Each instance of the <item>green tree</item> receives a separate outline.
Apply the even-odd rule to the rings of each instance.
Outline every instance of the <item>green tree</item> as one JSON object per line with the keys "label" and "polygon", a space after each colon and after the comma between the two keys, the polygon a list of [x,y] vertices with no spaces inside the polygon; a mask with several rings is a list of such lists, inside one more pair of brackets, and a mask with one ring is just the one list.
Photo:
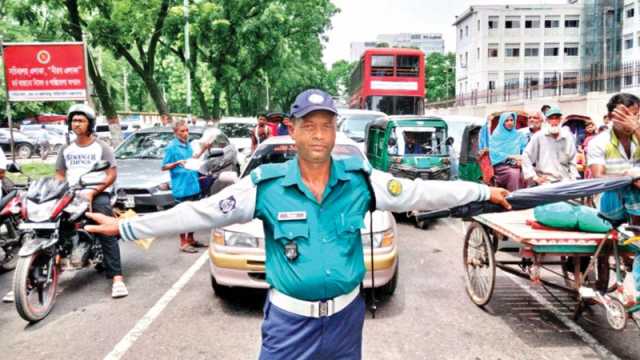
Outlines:
{"label": "green tree", "polygon": [[441,101],[453,98],[455,95],[455,54],[449,53],[445,55],[435,52],[428,55],[426,61],[426,69],[425,73],[426,81],[426,94],[427,102],[434,102]]}
{"label": "green tree", "polygon": [[351,74],[359,62],[349,62],[345,60],[340,60],[332,64],[330,71],[328,73],[328,83],[335,86],[329,90],[338,96],[344,97],[348,95],[349,88],[351,79]]}

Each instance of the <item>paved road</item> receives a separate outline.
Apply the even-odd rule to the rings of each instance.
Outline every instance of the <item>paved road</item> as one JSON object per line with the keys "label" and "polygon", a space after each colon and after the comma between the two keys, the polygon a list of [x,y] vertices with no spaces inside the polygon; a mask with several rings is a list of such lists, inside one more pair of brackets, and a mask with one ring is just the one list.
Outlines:
{"label": "paved road", "polygon": [[[265,293],[258,291],[240,291],[228,302],[213,296],[205,255],[178,254],[176,238],[157,239],[148,252],[132,244],[123,244],[122,249],[131,296],[120,300],[111,300],[109,283],[91,269],[64,275],[61,293],[55,308],[46,320],[30,326],[20,319],[11,304],[0,304],[0,357],[4,359],[101,359],[110,354],[129,359],[255,359],[259,351],[261,311]],[[574,324],[570,319],[571,298],[561,293],[551,293],[499,272],[496,292],[492,301],[484,310],[473,305],[465,295],[461,261],[463,224],[452,219],[435,223],[427,232],[406,224],[399,224],[401,261],[400,280],[396,294],[379,305],[376,319],[366,318],[364,334],[364,359],[582,359],[613,358],[640,359],[639,331],[631,322],[624,332],[609,331],[601,309],[596,309]],[[0,278],[0,295],[10,288],[11,274],[2,274]],[[198,234],[201,240],[208,234]]]}

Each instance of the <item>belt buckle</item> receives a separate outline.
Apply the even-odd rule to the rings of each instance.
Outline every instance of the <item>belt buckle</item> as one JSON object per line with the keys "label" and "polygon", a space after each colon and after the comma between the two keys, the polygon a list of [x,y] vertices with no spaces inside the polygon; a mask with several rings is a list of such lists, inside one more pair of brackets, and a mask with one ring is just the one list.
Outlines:
{"label": "belt buckle", "polygon": [[329,301],[321,301],[319,304],[319,317],[325,317],[329,315]]}

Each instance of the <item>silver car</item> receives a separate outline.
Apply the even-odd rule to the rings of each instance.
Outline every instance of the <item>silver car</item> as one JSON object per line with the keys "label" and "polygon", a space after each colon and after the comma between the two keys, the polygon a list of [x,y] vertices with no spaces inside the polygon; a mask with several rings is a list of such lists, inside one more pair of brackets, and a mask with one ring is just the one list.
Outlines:
{"label": "silver car", "polygon": [[[117,147],[115,151],[118,175],[115,186],[117,196],[116,207],[122,209],[132,208],[139,212],[155,211],[168,208],[175,204],[171,191],[170,172],[161,170],[165,149],[175,136],[171,128],[154,127],[140,130],[133,134]],[[215,128],[191,127],[189,136],[192,144],[203,136],[208,139],[213,139],[212,146],[204,155],[205,165],[201,168],[202,178],[209,176],[209,186],[204,193],[212,194],[223,188],[227,184],[216,181],[219,174],[224,171],[239,172],[235,148],[229,141],[227,137]]]}

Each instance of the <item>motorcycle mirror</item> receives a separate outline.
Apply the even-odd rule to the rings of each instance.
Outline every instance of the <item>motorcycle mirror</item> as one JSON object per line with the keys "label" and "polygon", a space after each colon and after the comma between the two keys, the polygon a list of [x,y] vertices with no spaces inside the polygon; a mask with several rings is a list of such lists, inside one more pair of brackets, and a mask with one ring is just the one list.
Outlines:
{"label": "motorcycle mirror", "polygon": [[96,162],[91,169],[90,173],[91,172],[94,172],[103,171],[109,168],[110,167],[110,163],[109,162],[105,160],[101,160],[101,161]]}
{"label": "motorcycle mirror", "polygon": [[209,157],[216,157],[224,155],[224,149],[220,148],[212,148],[208,150]]}
{"label": "motorcycle mirror", "polygon": [[13,162],[7,166],[7,171],[11,173],[19,173],[21,172],[21,168],[17,163]]}

